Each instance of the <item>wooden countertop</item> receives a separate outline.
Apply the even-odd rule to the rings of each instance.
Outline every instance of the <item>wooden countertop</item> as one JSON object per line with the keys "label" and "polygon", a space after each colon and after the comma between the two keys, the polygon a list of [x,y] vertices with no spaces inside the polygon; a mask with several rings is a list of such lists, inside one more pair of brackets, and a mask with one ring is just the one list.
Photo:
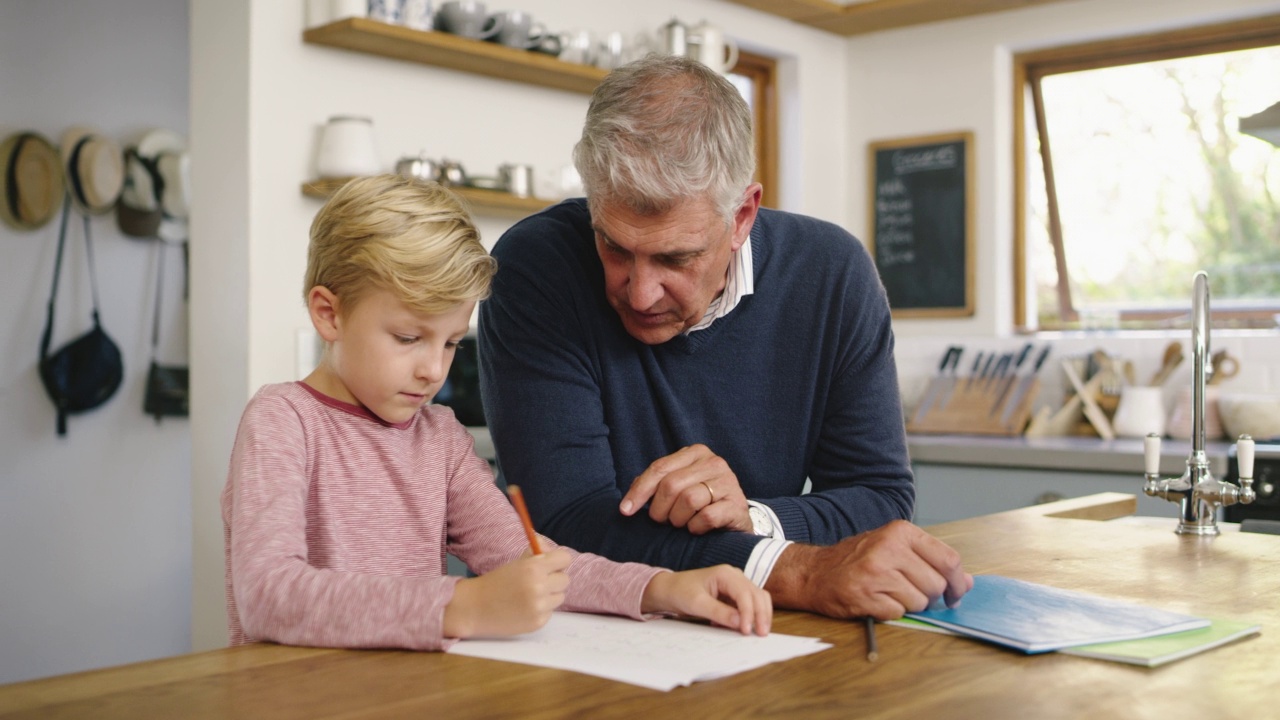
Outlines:
{"label": "wooden countertop", "polygon": [[1275,666],[1280,644],[1280,537],[1234,532],[1210,539],[1187,537],[1140,525],[1099,521],[1133,513],[1134,496],[1107,493],[934,526],[929,530],[961,551],[971,572],[992,573],[1139,602],[1171,610],[1261,623],[1262,635],[1154,669],[1055,654],[1028,656],[972,640],[887,626],[878,627],[880,662],[867,663],[862,625],[793,612],[778,612],[775,631],[820,637],[836,646],[825,652],[664,693],[568,672],[433,653],[319,650],[262,644],[214,651],[0,687],[0,717],[187,718],[255,717],[260,718],[502,717],[871,718],[1250,718],[1275,717]]}

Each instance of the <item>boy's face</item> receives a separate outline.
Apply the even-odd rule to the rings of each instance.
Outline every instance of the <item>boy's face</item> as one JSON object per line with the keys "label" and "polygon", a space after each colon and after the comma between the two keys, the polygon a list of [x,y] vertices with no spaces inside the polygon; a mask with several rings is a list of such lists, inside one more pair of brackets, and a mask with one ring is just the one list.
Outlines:
{"label": "boy's face", "polygon": [[458,344],[467,332],[475,301],[467,302],[438,315],[423,315],[410,309],[388,291],[378,290],[366,294],[355,307],[344,314],[336,311],[339,299],[333,298],[331,311],[321,310],[317,317],[317,301],[324,307],[326,298],[333,297],[326,288],[314,288],[311,293],[312,316],[318,331],[331,345],[324,361],[305,382],[325,394],[348,403],[361,405],[388,423],[400,423],[409,419],[438,392],[446,378]]}

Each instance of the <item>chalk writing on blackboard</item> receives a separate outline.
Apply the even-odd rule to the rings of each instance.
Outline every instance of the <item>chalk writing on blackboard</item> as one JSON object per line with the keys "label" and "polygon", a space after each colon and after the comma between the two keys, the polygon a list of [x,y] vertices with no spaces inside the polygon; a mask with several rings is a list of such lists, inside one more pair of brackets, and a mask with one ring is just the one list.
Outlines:
{"label": "chalk writing on blackboard", "polygon": [[972,198],[971,133],[956,134],[871,143],[869,162],[872,228],[869,245],[895,315],[916,317],[970,315],[973,311],[972,288]]}

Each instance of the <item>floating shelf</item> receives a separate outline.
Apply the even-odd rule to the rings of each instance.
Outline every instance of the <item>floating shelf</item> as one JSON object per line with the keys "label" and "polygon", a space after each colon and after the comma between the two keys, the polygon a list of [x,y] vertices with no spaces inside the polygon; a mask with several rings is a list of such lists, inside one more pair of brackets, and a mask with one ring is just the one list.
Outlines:
{"label": "floating shelf", "polygon": [[352,17],[305,30],[302,37],[307,43],[334,47],[564,90],[589,94],[608,72],[593,66],[562,61],[547,54],[514,48],[437,31],[424,31],[364,18]]}
{"label": "floating shelf", "polygon": [[[490,215],[498,215],[507,217],[522,218],[558,202],[537,197],[518,197],[502,191],[465,187],[449,187],[452,191],[464,200],[471,210]],[[327,198],[352,178],[327,178],[307,182],[302,185],[302,193],[308,197]]]}

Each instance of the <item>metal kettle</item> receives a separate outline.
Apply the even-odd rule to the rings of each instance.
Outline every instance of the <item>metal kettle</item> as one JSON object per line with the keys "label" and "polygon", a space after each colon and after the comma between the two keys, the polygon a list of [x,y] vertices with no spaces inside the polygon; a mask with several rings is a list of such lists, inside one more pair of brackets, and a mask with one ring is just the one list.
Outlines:
{"label": "metal kettle", "polygon": [[688,51],[688,27],[674,16],[670,21],[659,28],[659,51],[670,55],[685,56]]}
{"label": "metal kettle", "polygon": [[415,156],[406,156],[399,159],[395,166],[396,173],[402,176],[432,181],[439,180],[440,168],[436,162],[422,154]]}

